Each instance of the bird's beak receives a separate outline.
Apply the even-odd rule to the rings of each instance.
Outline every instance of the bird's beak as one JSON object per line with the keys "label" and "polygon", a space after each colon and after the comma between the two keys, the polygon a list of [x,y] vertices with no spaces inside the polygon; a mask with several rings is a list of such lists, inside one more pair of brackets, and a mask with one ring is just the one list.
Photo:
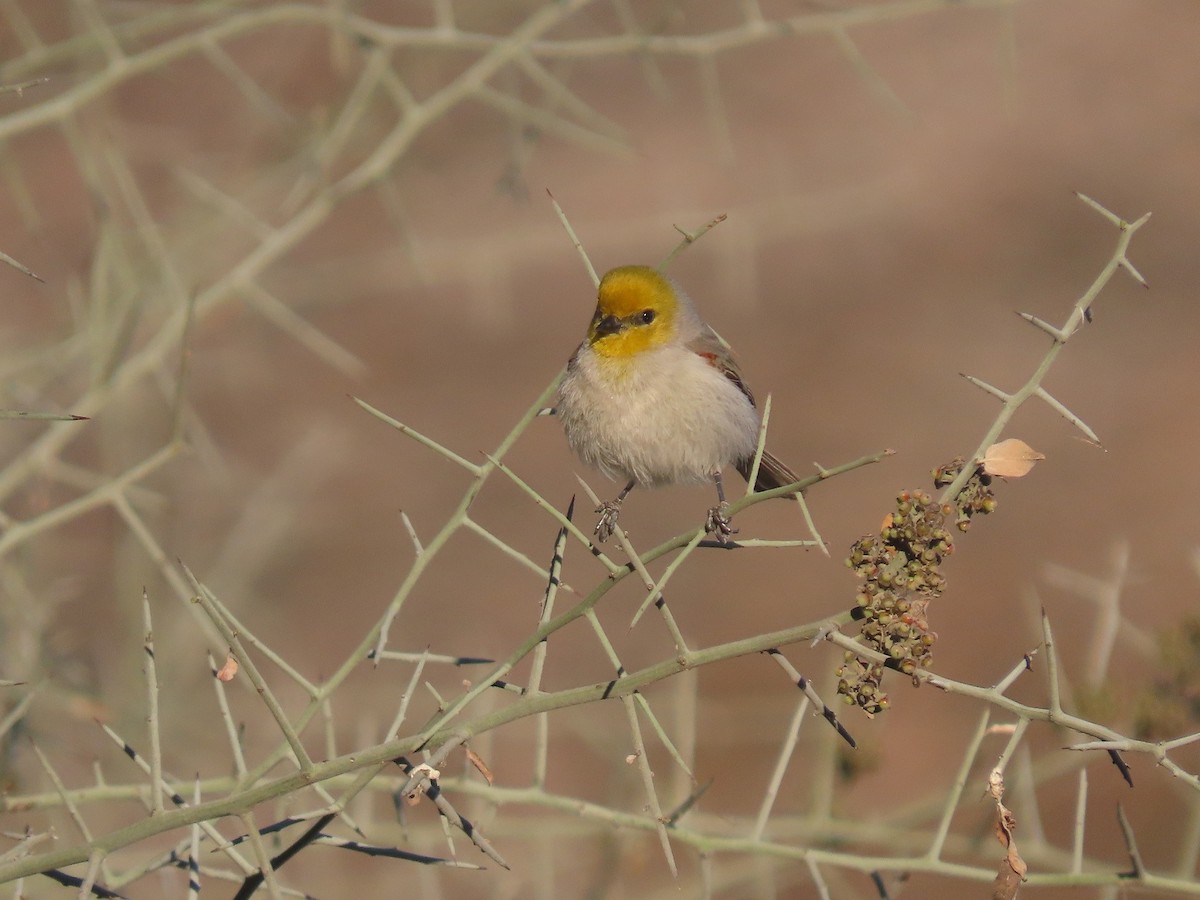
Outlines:
{"label": "bird's beak", "polygon": [[624,328],[624,324],[621,320],[614,316],[608,315],[596,322],[594,329],[596,337],[601,337],[618,333]]}

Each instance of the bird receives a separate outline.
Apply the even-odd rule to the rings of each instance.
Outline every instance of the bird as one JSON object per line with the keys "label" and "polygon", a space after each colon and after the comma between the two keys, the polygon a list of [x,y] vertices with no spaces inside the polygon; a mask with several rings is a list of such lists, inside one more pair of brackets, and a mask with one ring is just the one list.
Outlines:
{"label": "bird", "polygon": [[[557,392],[555,408],[570,447],[583,462],[626,484],[617,496],[595,508],[600,517],[593,533],[601,543],[613,535],[622,503],[637,484],[650,488],[668,485],[715,483],[719,503],[708,511],[704,529],[724,545],[732,542],[732,527],[722,481],[722,469],[732,465],[748,482],[757,448],[761,416],[730,350],[700,316],[693,302],[677,282],[648,265],[626,265],[609,270],[599,281],[596,307],[585,338],[571,357]],[[763,452],[754,487],[757,492],[793,484],[801,478],[770,452]]]}

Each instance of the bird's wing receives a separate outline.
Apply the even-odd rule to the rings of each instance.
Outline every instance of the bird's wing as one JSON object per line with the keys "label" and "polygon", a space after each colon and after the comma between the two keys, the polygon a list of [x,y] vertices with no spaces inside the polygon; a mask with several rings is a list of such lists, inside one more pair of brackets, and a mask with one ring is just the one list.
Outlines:
{"label": "bird's wing", "polygon": [[753,394],[745,382],[730,349],[725,345],[711,328],[705,326],[701,334],[686,344],[687,348],[699,355],[736,385],[748,399],[753,407],[756,404]]}
{"label": "bird's wing", "polygon": [[[702,334],[685,345],[706,360],[734,383],[754,406],[755,401],[752,393],[745,383],[732,353],[711,329],[706,327]],[[754,490],[763,491],[798,482],[801,478],[785,464],[767,450],[763,452]],[[753,460],[752,456],[737,461],[736,466],[740,474],[748,480]]]}

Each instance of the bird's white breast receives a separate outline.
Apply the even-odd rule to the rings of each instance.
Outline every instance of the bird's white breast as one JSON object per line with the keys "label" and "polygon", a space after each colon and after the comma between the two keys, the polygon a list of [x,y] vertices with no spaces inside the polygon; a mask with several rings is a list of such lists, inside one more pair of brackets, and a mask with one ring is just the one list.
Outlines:
{"label": "bird's white breast", "polygon": [[559,391],[557,407],[570,445],[585,462],[599,468],[610,477],[633,479],[646,486],[707,482],[714,472],[754,454],[760,416],[739,387],[695,352],[676,345],[649,350],[629,359],[602,358],[584,344],[573,359]]}

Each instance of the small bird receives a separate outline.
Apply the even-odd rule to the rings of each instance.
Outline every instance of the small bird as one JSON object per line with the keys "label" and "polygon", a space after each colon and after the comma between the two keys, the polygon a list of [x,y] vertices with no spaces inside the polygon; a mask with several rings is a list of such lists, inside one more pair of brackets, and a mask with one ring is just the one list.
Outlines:
{"label": "small bird", "polygon": [[[570,446],[582,460],[612,478],[627,480],[617,497],[595,509],[601,515],[594,532],[601,543],[612,535],[622,503],[636,484],[648,487],[715,481],[719,504],[708,511],[705,530],[725,544],[733,534],[722,484],[721,469],[732,464],[748,481],[757,445],[761,416],[730,352],[702,318],[680,286],[650,266],[632,265],[612,269],[600,280],[597,306],[585,339],[570,359],[555,404]],[[795,483],[800,477],[770,453],[763,452],[754,488],[760,491]]]}

